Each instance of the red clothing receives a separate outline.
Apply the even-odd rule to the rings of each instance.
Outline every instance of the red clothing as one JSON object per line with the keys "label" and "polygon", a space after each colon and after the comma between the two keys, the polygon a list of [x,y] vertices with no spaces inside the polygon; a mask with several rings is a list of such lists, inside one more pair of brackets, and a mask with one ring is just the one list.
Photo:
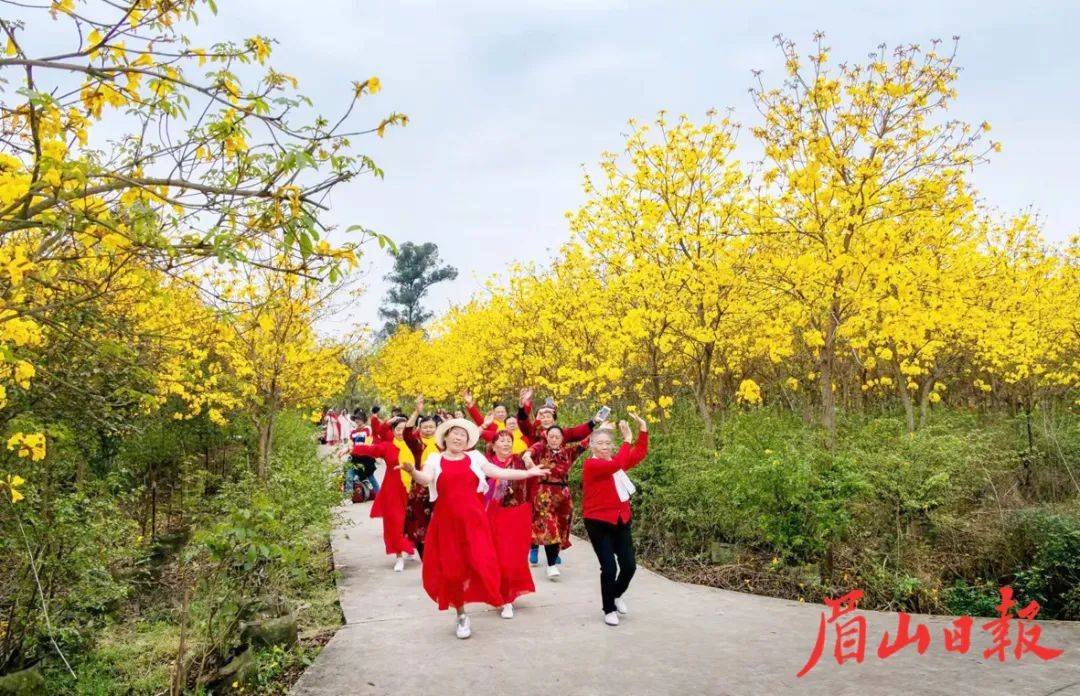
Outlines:
{"label": "red clothing", "polygon": [[[404,529],[406,537],[416,544],[424,544],[433,508],[427,487],[414,482],[408,493],[408,497]],[[406,427],[404,434],[404,441],[413,454],[418,470],[423,468],[422,458],[424,445],[420,438],[419,431],[416,427]]]}
{"label": "red clothing", "polygon": [[469,405],[466,410],[471,418],[472,418],[476,425],[481,426],[483,425],[484,417],[478,408],[475,404]]}
{"label": "red clothing", "polygon": [[612,474],[620,470],[626,471],[636,466],[645,458],[648,448],[648,432],[640,432],[637,441],[631,446],[624,443],[614,457],[609,460],[589,458],[584,461],[582,471],[582,514],[585,519],[593,519],[615,524],[620,521],[627,522],[631,519],[631,510],[629,501],[620,501]]}
{"label": "red clothing", "polygon": [[382,442],[393,439],[393,430],[387,423],[380,421],[376,415],[372,414],[369,420],[375,442]]}
{"label": "red clothing", "polygon": [[471,460],[467,457],[460,460],[447,460],[444,455],[441,461],[441,472],[436,480],[437,500],[427,532],[422,569],[423,585],[426,592],[442,609],[461,606],[469,602],[482,602],[497,606],[503,604],[500,583],[500,570],[492,536],[489,519],[482,506],[477,477],[470,468]]}
{"label": "red clothing", "polygon": [[[495,549],[501,572],[501,594],[503,603],[512,603],[518,596],[536,591],[527,560],[527,556],[532,540],[532,506],[530,501],[535,492],[535,478],[517,481],[488,480],[493,492],[487,508]],[[498,466],[508,469],[525,470],[526,466],[519,455],[511,455],[505,462],[490,454],[487,459]]]}
{"label": "red clothing", "polygon": [[[497,434],[500,430],[498,424],[493,421],[484,427],[484,416],[475,405],[467,407],[467,412],[476,424],[481,427],[480,435],[482,439],[488,442],[493,442]],[[533,444],[532,440],[526,434],[524,429],[522,429],[522,422],[519,418],[519,429],[522,435],[522,439],[529,445]]]}
{"label": "red clothing", "polygon": [[[519,411],[519,424],[525,437],[530,440],[536,442],[543,441],[545,434],[544,430],[539,420],[530,421],[532,406],[531,402],[527,402]],[[593,424],[591,420],[577,425],[563,428],[564,441],[569,442],[579,441],[588,438],[593,429]]]}
{"label": "red clothing", "polygon": [[386,553],[393,555],[400,553],[413,553],[416,547],[404,534],[404,526],[408,495],[398,469],[399,457],[397,445],[392,441],[370,445],[353,445],[353,455],[381,458],[386,462],[386,469],[380,489],[376,496],[371,509],[370,517],[383,519],[383,536]]}
{"label": "red clothing", "polygon": [[547,477],[539,480],[533,500],[533,543],[538,545],[559,544],[562,549],[571,547],[570,530],[573,513],[573,503],[568,481],[569,473],[574,462],[587,446],[580,442],[562,445],[556,453],[544,442],[539,442],[530,447],[529,451],[535,464],[549,470]]}

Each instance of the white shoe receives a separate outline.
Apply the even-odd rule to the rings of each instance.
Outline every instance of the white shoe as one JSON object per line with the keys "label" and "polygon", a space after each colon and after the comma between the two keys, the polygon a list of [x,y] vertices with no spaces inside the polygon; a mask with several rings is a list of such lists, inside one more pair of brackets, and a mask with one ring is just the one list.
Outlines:
{"label": "white shoe", "polygon": [[505,619],[512,619],[514,616],[514,611],[512,603],[508,603],[503,606],[501,613],[501,617]]}
{"label": "white shoe", "polygon": [[624,599],[620,597],[614,599],[614,603],[618,614],[622,614],[623,615],[628,614],[628,607]]}
{"label": "white shoe", "polygon": [[471,630],[469,617],[463,614],[458,616],[456,632],[457,639],[468,639],[471,635]]}
{"label": "white shoe", "polygon": [[553,581],[557,579],[561,574],[558,568],[554,566],[548,566],[546,571],[548,579]]}
{"label": "white shoe", "polygon": [[404,557],[398,557],[395,563],[393,568],[394,572],[400,572],[404,571],[405,561]]}
{"label": "white shoe", "polygon": [[605,623],[610,626],[618,626],[620,622],[619,617],[617,612],[606,613],[604,619]]}

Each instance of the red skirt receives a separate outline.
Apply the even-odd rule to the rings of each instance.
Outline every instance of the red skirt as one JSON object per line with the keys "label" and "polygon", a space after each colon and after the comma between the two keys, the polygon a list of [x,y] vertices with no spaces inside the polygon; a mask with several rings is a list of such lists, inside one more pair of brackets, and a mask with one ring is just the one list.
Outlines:
{"label": "red skirt", "polygon": [[390,555],[401,553],[412,554],[415,550],[415,546],[404,534],[406,511],[408,495],[397,469],[388,468],[381,487],[373,502],[370,514],[372,518],[383,518],[383,537],[386,553]]}
{"label": "red skirt", "polygon": [[[475,493],[462,495],[440,491],[426,535],[422,572],[424,589],[441,610],[451,607],[459,607],[471,602],[480,602],[501,607],[499,563],[495,551],[488,517],[481,504],[480,496]],[[440,478],[448,478],[445,468]],[[477,479],[473,476],[473,487]]]}
{"label": "red skirt", "polygon": [[506,507],[493,500],[487,510],[490,522],[495,550],[501,573],[501,594],[503,603],[512,603],[518,596],[536,591],[527,558],[532,539],[532,506],[527,503]]}

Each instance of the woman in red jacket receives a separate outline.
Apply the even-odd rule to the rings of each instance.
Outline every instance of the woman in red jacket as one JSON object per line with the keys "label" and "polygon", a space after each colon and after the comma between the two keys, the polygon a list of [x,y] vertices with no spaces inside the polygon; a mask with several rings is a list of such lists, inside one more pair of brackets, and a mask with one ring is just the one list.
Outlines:
{"label": "woman in red jacket", "polygon": [[601,568],[601,592],[606,624],[616,626],[619,622],[619,614],[627,614],[627,606],[623,596],[636,570],[631,525],[631,512],[629,499],[634,489],[625,473],[643,460],[648,450],[648,435],[646,421],[631,412],[639,427],[638,440],[631,446],[631,431],[626,421],[620,421],[618,425],[624,441],[616,454],[612,455],[614,447],[610,430],[595,430],[590,438],[590,448],[593,456],[584,460],[582,472],[582,503],[584,523]]}

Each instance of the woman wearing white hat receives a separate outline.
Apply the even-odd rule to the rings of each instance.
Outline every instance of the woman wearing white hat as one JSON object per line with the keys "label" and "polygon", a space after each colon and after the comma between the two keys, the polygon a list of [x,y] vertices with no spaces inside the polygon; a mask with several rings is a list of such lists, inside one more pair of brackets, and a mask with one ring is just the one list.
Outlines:
{"label": "woman wearing white hat", "polygon": [[442,610],[452,606],[457,610],[457,637],[463,639],[471,636],[471,627],[463,606],[469,602],[484,602],[496,607],[502,605],[500,568],[494,547],[488,516],[480,496],[488,490],[487,478],[512,481],[544,476],[546,472],[535,465],[524,470],[505,469],[490,462],[478,452],[470,451],[480,437],[479,428],[471,421],[456,418],[441,423],[435,433],[436,444],[444,451],[428,456],[420,470],[408,461],[401,466],[413,476],[413,482],[428,486],[430,498],[437,501],[427,533],[423,569],[424,589]]}

